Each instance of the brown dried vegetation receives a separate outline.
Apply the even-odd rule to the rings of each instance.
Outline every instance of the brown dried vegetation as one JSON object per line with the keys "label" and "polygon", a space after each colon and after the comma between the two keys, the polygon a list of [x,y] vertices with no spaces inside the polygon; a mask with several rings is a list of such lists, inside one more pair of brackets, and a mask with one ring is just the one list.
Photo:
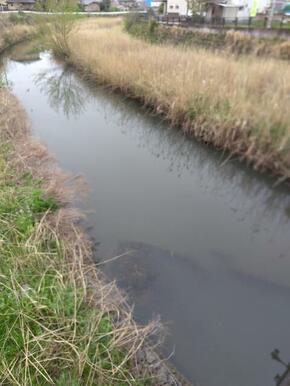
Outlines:
{"label": "brown dried vegetation", "polygon": [[0,16],[0,52],[12,45],[20,42],[28,38],[31,34],[35,32],[35,27],[27,24],[15,24],[9,21],[6,17]]}

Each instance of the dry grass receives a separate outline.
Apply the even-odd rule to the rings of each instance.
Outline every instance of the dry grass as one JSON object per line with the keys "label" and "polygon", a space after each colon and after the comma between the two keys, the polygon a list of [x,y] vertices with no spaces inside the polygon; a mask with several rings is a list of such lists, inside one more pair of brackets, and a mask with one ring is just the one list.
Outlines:
{"label": "dry grass", "polygon": [[251,36],[239,31],[227,31],[226,35],[225,36],[225,43],[228,50],[229,48],[230,52],[233,52],[239,54],[247,54],[253,51],[253,48],[255,45],[254,39]]}
{"label": "dry grass", "polygon": [[0,89],[0,240],[1,244],[0,287],[0,385],[84,385],[114,386],[125,385],[143,386],[148,384],[143,378],[149,376],[149,370],[138,366],[137,355],[149,336],[156,331],[156,323],[142,328],[137,326],[132,318],[130,310],[113,283],[107,283],[91,262],[91,245],[76,224],[80,215],[66,205],[70,202],[72,190],[67,186],[67,177],[56,167],[44,148],[29,136],[23,111],[15,100],[6,90]]}
{"label": "dry grass", "polygon": [[119,26],[121,26],[123,22],[123,18],[121,17],[100,17],[96,18],[92,21],[93,25],[99,29],[101,29],[105,28],[105,29],[114,27]]}
{"label": "dry grass", "polygon": [[282,43],[277,47],[277,51],[279,56],[280,57],[284,59],[290,60],[290,42],[289,40],[287,41]]}
{"label": "dry grass", "polygon": [[237,31],[228,31],[225,35],[224,47],[228,52],[240,55],[243,54],[247,54],[256,56],[260,56],[267,59],[271,58],[289,60],[290,58],[290,51],[289,47],[290,45],[288,40],[276,39],[265,38],[263,39],[254,37],[245,33]]}
{"label": "dry grass", "polygon": [[289,107],[290,95],[290,73],[288,64],[275,60],[260,60],[256,58],[243,57],[238,59],[229,55],[216,54],[205,50],[172,46],[152,45],[132,37],[122,31],[122,26],[115,24],[107,28],[100,28],[100,23],[108,24],[108,19],[104,22],[92,19],[81,22],[76,33],[70,37],[70,61],[87,76],[142,101],[164,115],[172,124],[181,126],[187,132],[220,148],[225,149],[244,158],[257,169],[269,170],[285,178],[290,178],[290,111]]}
{"label": "dry grass", "polygon": [[17,24],[15,25],[12,23],[6,18],[1,17],[3,18],[0,18],[0,52],[12,45],[22,41],[28,38],[35,30],[33,26],[24,24]]}

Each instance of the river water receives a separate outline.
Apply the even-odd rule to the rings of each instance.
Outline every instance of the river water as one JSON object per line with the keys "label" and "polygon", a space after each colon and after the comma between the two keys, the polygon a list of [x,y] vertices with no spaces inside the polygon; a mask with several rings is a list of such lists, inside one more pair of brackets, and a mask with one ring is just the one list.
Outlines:
{"label": "river water", "polygon": [[274,181],[251,171],[235,160],[228,160],[226,155],[189,139],[160,120],[149,115],[138,105],[103,89],[86,84],[71,70],[53,61],[50,54],[43,52],[38,60],[24,61],[6,60],[6,78],[13,91],[26,109],[34,133],[48,148],[63,169],[85,177],[89,187],[88,197],[79,204],[87,214],[86,226],[96,244],[95,258],[98,262],[120,255],[124,255],[103,265],[106,275],[118,281],[120,287],[126,289],[138,321],[145,322],[159,316],[164,323],[168,332],[163,349],[164,355],[169,355],[173,363],[192,383],[202,386],[275,386],[274,375],[283,372],[283,367],[271,359],[270,352],[277,347],[285,361],[290,361],[290,234],[289,230],[290,210],[289,186],[274,186]]}

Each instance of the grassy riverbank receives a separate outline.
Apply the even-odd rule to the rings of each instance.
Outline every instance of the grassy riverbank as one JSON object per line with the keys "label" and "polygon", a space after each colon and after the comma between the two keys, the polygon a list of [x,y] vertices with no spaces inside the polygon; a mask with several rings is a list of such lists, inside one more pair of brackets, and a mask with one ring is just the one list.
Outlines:
{"label": "grassy riverbank", "polygon": [[2,385],[82,385],[148,385],[149,372],[137,366],[136,354],[153,327],[138,328],[113,284],[106,283],[90,261],[91,252],[89,242],[76,224],[79,215],[68,207],[72,192],[66,185],[67,178],[55,166],[44,148],[38,143],[32,140],[26,127],[25,116],[15,99],[4,89],[0,89],[0,231],[1,253],[0,278],[0,380]]}
{"label": "grassy riverbank", "polygon": [[0,53],[7,48],[14,44],[18,43],[27,39],[34,33],[35,33],[35,29],[34,22],[29,18],[16,15],[9,16],[5,15],[0,15]]}
{"label": "grassy riverbank", "polygon": [[104,83],[113,89],[119,90],[127,96],[138,99],[187,133],[207,143],[211,143],[222,150],[226,150],[244,159],[256,169],[269,171],[283,178],[290,178],[290,111],[289,107],[290,81],[289,67],[287,63],[272,59],[266,61],[248,57],[237,58],[229,55],[216,54],[207,50],[179,47],[168,45],[153,45],[142,40],[136,39],[124,32],[122,24],[110,26],[110,21],[95,20],[91,19],[80,22],[77,30],[69,36],[69,61],[89,79]]}
{"label": "grassy riverbank", "polygon": [[140,22],[136,16],[132,16],[125,22],[125,27],[127,32],[136,37],[141,38],[152,43],[163,44],[182,45],[188,47],[198,47],[210,49],[216,51],[220,50],[230,54],[243,55],[247,55],[288,60],[290,59],[290,43],[288,39],[280,37],[257,37],[238,31],[225,31],[221,30],[213,32],[209,30],[184,28],[180,27],[169,27],[163,24],[159,24],[153,20],[146,22]]}

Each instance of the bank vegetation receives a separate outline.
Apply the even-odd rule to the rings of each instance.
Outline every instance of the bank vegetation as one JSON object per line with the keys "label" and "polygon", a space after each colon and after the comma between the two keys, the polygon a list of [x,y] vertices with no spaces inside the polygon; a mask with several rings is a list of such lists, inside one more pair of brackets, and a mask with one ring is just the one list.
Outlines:
{"label": "bank vegetation", "polygon": [[9,15],[0,14],[0,53],[7,48],[13,45],[21,42],[27,39],[33,35],[36,31],[35,26],[35,22],[28,17],[15,14]]}
{"label": "bank vegetation", "polygon": [[290,60],[290,43],[288,38],[275,36],[261,37],[255,36],[243,31],[236,31],[232,30],[224,31],[223,29],[214,31],[200,28],[185,28],[177,26],[168,26],[164,24],[157,23],[154,19],[147,21],[141,21],[137,14],[126,19],[125,26],[126,31],[133,36],[143,39],[152,43],[163,44],[179,45],[190,47],[197,47],[206,48],[215,51],[222,51],[227,54],[244,55],[248,55],[266,58],[273,58],[286,60]]}
{"label": "bank vegetation", "polygon": [[276,59],[261,60],[256,57],[246,56],[238,57],[228,54],[190,47],[152,44],[140,39],[134,38],[125,32],[122,22],[110,24],[110,20],[90,19],[79,22],[76,32],[69,35],[68,43],[67,60],[72,64],[88,79],[105,84],[112,89],[121,91],[125,96],[137,99],[186,133],[229,153],[245,160],[256,169],[270,172],[284,179],[290,178],[290,111],[289,107],[290,95],[290,73],[288,63]]}

